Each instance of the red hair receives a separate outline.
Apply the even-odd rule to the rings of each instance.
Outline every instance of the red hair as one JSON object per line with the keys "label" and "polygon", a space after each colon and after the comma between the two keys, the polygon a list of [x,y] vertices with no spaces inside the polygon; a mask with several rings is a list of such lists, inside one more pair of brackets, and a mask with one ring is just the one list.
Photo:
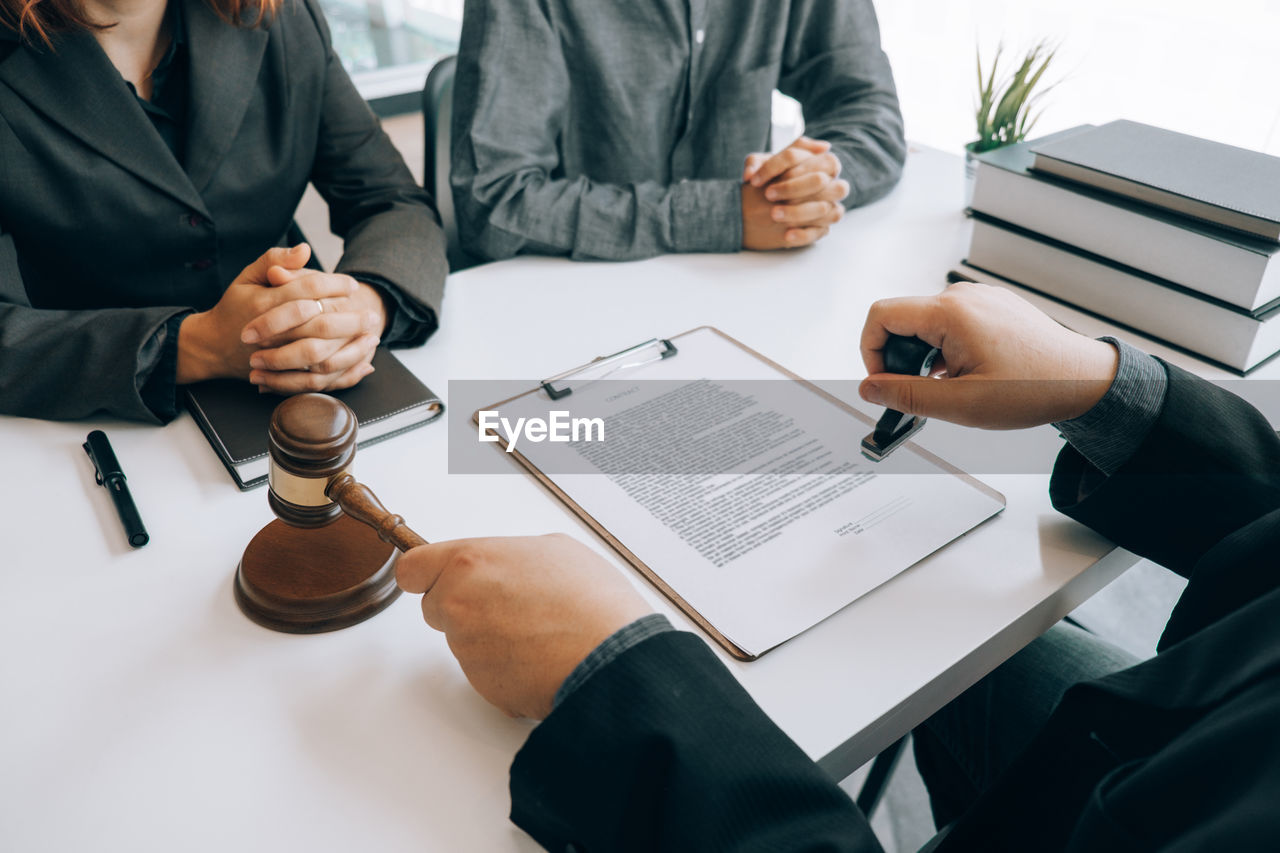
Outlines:
{"label": "red hair", "polygon": [[[17,32],[21,38],[32,44],[38,40],[50,45],[54,34],[80,29],[105,29],[104,25],[93,23],[87,16],[78,0],[0,0],[0,23]],[[206,0],[209,6],[224,20],[233,25],[256,27],[268,22],[283,0]]]}

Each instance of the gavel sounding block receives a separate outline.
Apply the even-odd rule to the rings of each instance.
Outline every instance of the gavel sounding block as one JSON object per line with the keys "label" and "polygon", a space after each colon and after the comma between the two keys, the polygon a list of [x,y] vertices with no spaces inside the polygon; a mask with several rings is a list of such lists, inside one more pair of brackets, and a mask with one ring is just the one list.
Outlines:
{"label": "gavel sounding block", "polygon": [[331,523],[319,528],[297,528],[275,519],[250,541],[235,575],[235,597],[241,609],[251,620],[267,628],[288,633],[317,633],[342,629],[374,616],[398,597],[400,591],[395,582],[396,548],[381,541],[371,528],[343,515]]}

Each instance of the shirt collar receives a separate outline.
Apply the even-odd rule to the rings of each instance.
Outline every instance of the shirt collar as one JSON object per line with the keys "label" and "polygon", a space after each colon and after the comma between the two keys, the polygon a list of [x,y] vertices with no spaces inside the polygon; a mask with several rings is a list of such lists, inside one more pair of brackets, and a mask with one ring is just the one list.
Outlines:
{"label": "shirt collar", "polygon": [[167,14],[169,15],[171,40],[166,52],[152,72],[153,81],[157,78],[163,79],[167,74],[177,53],[179,46],[185,44],[186,38],[186,27],[182,0],[169,0]]}

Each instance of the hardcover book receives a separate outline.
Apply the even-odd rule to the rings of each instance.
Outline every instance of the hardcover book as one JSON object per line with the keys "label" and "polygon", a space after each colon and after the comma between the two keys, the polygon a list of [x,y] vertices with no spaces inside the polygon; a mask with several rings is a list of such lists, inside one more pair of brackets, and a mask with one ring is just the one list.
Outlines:
{"label": "hardcover book", "polygon": [[1280,244],[1172,213],[1033,170],[1034,148],[1092,130],[1086,125],[1029,142],[1015,144],[981,154],[971,208],[974,210],[1251,311],[1280,298]]}
{"label": "hardcover book", "polygon": [[1175,346],[1243,375],[1280,353],[1280,299],[1251,311],[1217,300],[1018,227],[975,213],[974,229],[967,264]]}
{"label": "hardcover book", "polygon": [[1280,242],[1280,158],[1122,119],[1081,133],[1033,146],[1036,169],[1182,214]]}

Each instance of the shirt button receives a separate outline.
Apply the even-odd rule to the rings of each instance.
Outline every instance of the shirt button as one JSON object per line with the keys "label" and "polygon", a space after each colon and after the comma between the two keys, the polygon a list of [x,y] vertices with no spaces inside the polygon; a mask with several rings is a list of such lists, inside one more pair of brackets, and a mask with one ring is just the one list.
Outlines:
{"label": "shirt button", "polygon": [[695,33],[695,42],[700,45],[704,42],[705,38],[705,30],[700,28]]}

